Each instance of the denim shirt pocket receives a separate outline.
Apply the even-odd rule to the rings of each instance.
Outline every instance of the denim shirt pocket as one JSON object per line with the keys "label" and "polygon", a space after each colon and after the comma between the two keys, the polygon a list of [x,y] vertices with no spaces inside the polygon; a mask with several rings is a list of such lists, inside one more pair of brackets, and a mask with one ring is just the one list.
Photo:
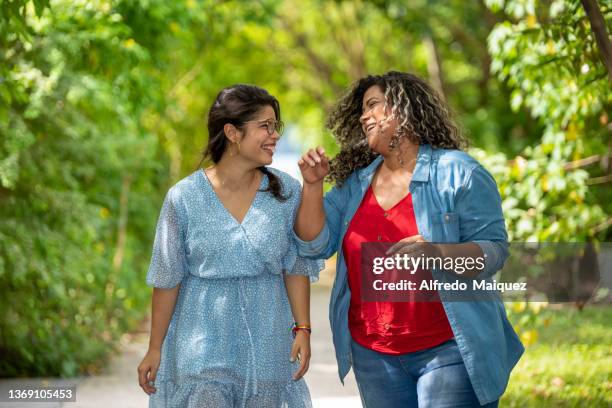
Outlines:
{"label": "denim shirt pocket", "polygon": [[454,212],[433,213],[432,222],[433,231],[432,237],[432,241],[437,242],[459,242],[460,235],[458,214]]}

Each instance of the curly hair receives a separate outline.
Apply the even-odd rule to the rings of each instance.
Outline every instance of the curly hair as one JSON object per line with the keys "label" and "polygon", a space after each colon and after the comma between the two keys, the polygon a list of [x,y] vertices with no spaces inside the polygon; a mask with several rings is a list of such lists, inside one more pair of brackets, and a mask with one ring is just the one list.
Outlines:
{"label": "curly hair", "polygon": [[382,75],[369,75],[357,81],[346,95],[342,97],[328,118],[327,125],[340,147],[340,151],[330,162],[330,171],[327,180],[340,187],[351,173],[370,164],[378,155],[370,149],[359,120],[362,114],[362,100],[367,90],[371,87],[377,85],[382,89],[385,97],[385,109],[391,108],[391,117],[397,118],[398,124],[395,134],[391,138],[389,146],[392,150],[398,147],[404,138],[417,145],[428,144],[435,148],[462,149],[467,148],[467,141],[461,134],[457,126],[453,123],[449,109],[446,104],[426,82],[413,74],[391,71]]}

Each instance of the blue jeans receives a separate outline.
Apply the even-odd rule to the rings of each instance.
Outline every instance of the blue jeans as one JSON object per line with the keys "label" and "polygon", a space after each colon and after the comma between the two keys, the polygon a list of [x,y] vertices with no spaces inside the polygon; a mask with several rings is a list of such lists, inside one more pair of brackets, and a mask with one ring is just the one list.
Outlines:
{"label": "blue jeans", "polygon": [[[455,340],[452,339],[440,345],[426,350],[396,356],[380,353],[363,347],[352,340],[351,345],[353,360],[353,367],[363,406],[367,408],[393,408],[397,407],[440,408],[481,407],[472,386]],[[485,405],[488,408],[498,406],[498,401]]]}

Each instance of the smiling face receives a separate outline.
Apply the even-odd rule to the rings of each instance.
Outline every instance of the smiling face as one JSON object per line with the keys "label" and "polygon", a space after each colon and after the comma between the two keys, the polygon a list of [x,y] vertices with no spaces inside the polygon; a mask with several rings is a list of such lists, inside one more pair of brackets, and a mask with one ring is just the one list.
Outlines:
{"label": "smiling face", "polygon": [[[247,122],[238,130],[241,137],[237,138],[240,143],[240,149],[237,154],[242,158],[255,163],[258,166],[271,165],[273,156],[276,149],[276,145],[280,137],[279,133],[275,129],[271,136],[268,132],[268,128],[269,124],[275,124],[277,119],[274,110],[271,106],[264,106]],[[236,149],[234,146],[229,149]]]}
{"label": "smiling face", "polygon": [[396,131],[398,124],[396,118],[392,117],[391,109],[388,105],[385,109],[385,97],[382,88],[377,85],[372,85],[365,93],[362,102],[362,114],[359,120],[361,125],[370,149],[380,154],[385,155],[389,153],[390,149],[389,145],[392,137]]}

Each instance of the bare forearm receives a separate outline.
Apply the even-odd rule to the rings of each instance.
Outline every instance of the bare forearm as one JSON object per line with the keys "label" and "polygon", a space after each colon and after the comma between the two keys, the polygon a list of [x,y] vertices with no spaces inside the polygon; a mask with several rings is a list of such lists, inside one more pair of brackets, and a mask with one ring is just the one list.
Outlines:
{"label": "bare forearm", "polygon": [[310,325],[310,284],[308,276],[298,275],[285,275],[285,282],[288,298],[295,321],[300,325]]}
{"label": "bare forearm", "polygon": [[299,238],[305,241],[310,241],[316,238],[323,228],[325,221],[325,214],[323,204],[323,181],[315,183],[304,183],[302,194],[302,199],[298,211],[294,228]]}
{"label": "bare forearm", "polygon": [[161,347],[167,331],[174,310],[180,286],[179,284],[175,288],[169,289],[154,288],[152,299],[152,309],[151,332],[150,336],[149,349],[161,350]]}

